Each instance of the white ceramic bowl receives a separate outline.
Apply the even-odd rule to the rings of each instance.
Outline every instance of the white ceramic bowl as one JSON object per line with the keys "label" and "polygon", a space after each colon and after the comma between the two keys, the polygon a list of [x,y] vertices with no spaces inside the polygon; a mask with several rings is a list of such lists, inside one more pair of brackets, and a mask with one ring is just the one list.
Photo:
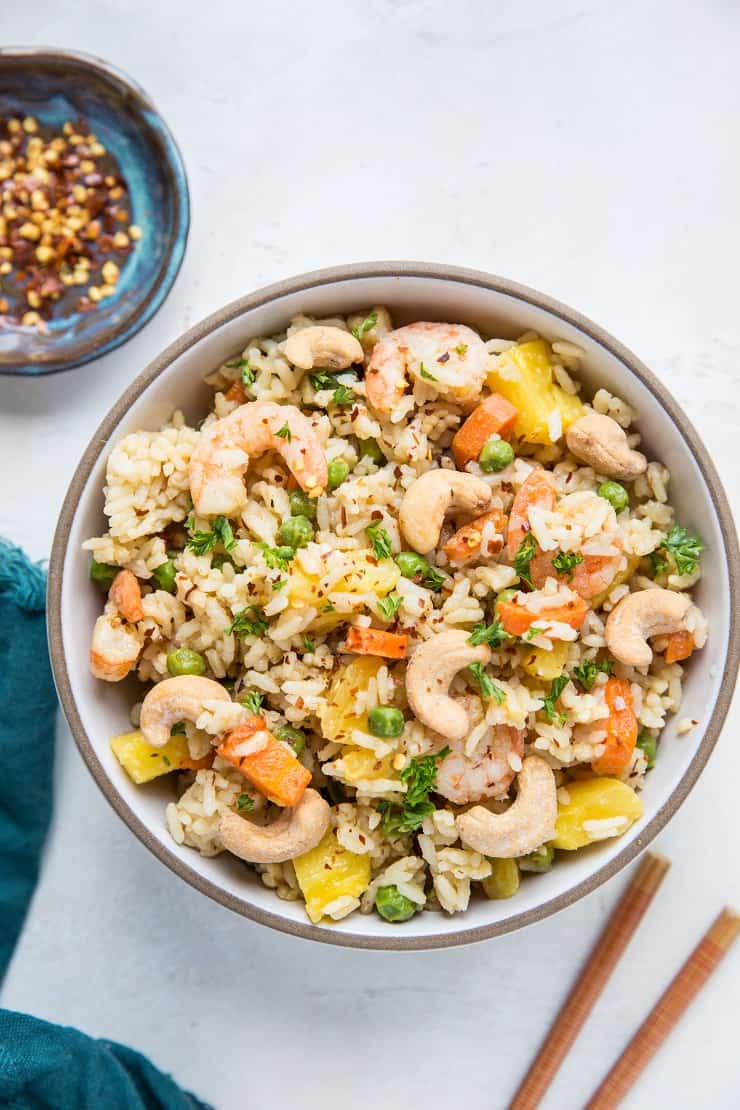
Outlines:
{"label": "white ceramic bowl", "polygon": [[[686,797],[711,752],[726,714],[738,666],[737,595],[739,561],[737,539],[723,489],[703,444],[674,399],[638,359],[592,322],[542,294],[486,274],[440,265],[409,263],[369,263],[311,273],[272,286],[234,302],[190,330],[141,373],[104,420],[81,459],[62,509],[52,552],[49,580],[49,629],[54,672],[64,710],[83,757],[104,794],[127,825],[161,861],[196,888],[247,917],[286,932],[340,945],[393,949],[440,947],[470,942],[520,928],[576,901],[612,876],[646,847]],[[280,331],[294,314],[341,315],[377,303],[388,305],[397,324],[423,318],[469,323],[487,335],[515,337],[532,328],[549,338],[570,339],[586,350],[585,388],[588,396],[603,385],[635,406],[648,453],[669,466],[679,520],[704,538],[703,575],[695,597],[710,620],[709,644],[688,665],[681,714],[700,721],[690,734],[677,741],[673,717],[663,734],[659,759],[644,788],[645,816],[623,836],[570,855],[562,853],[552,871],[522,885],[516,897],[507,901],[474,900],[466,914],[422,913],[401,927],[384,923],[377,915],[352,915],[347,921],[331,926],[310,926],[301,904],[281,901],[232,856],[203,859],[194,850],[174,844],[165,828],[164,811],[172,786],[160,779],[144,788],[133,785],[109,751],[109,738],[129,728],[129,706],[136,698],[136,679],[110,686],[92,679],[87,667],[91,627],[100,610],[100,595],[88,582],[88,557],[81,549],[82,540],[105,530],[102,490],[109,446],[131,430],[158,428],[176,406],[193,422],[205,415],[209,392],[202,382],[203,375],[243,348],[248,338]]]}

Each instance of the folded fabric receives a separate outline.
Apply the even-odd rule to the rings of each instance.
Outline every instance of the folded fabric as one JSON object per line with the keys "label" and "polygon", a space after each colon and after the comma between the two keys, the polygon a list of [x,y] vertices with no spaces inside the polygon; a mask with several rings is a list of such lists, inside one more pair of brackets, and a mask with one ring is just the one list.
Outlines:
{"label": "folded fabric", "polygon": [[[56,700],[49,659],[45,623],[45,573],[39,565],[31,563],[18,548],[0,539],[0,740],[0,861],[0,981],[4,976],[24,920],[37,879],[41,853],[51,818]],[[179,1088],[171,1078],[158,1071],[147,1059],[128,1047],[90,1037],[74,1029],[54,1025],[23,1014],[0,1009],[0,1106],[15,1110],[209,1110],[208,1106]]]}

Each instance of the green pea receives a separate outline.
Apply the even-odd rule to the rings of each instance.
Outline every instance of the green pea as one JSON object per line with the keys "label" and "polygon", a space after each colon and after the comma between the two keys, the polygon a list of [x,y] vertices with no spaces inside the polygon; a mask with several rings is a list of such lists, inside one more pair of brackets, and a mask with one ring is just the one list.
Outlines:
{"label": "green pea", "polygon": [[598,487],[597,494],[608,501],[613,507],[617,513],[622,511],[629,506],[629,496],[627,490],[618,482],[611,480],[607,480]]}
{"label": "green pea", "polygon": [[509,588],[501,591],[497,594],[494,608],[497,610],[500,603],[506,603],[511,601],[518,592],[518,589]]}
{"label": "green pea", "polygon": [[167,656],[167,669],[172,676],[191,675],[201,675],[205,672],[206,666],[204,657],[199,653],[189,649],[182,648],[171,651]]}
{"label": "green pea", "polygon": [[308,518],[302,515],[297,515],[284,520],[279,530],[279,535],[282,542],[295,549],[304,546],[313,538],[314,530],[312,525]]}
{"label": "green pea", "polygon": [[411,551],[403,551],[394,558],[403,576],[412,580],[421,581],[430,570],[431,568],[428,560],[418,553]]}
{"label": "green pea", "polygon": [[152,576],[158,587],[163,590],[170,593],[175,593],[175,582],[176,570],[174,562],[170,559],[153,569]]}
{"label": "green pea", "polygon": [[368,722],[371,734],[380,737],[393,738],[402,735],[405,723],[402,712],[397,708],[386,706],[378,706],[368,711]]}
{"label": "green pea", "polygon": [[656,738],[649,733],[643,731],[637,736],[636,745],[645,753],[647,760],[647,770],[652,769],[655,763],[657,752],[657,743]]}
{"label": "green pea", "polygon": [[317,500],[308,496],[303,490],[296,490],[290,493],[289,499],[291,516],[294,517],[303,516],[313,522],[316,520],[317,510]]}
{"label": "green pea", "polygon": [[306,741],[305,733],[301,730],[287,725],[280,728],[276,734],[276,738],[291,745],[296,755],[299,756],[305,747]]}
{"label": "green pea", "polygon": [[514,460],[514,450],[506,440],[492,438],[485,443],[479,455],[479,464],[482,470],[487,473],[498,473],[507,467]]}
{"label": "green pea", "polygon": [[540,848],[517,860],[520,871],[542,873],[548,871],[552,866],[554,858],[554,850],[551,845],[546,844],[540,847]]}
{"label": "green pea", "polygon": [[416,912],[417,908],[415,903],[400,893],[395,884],[378,888],[375,897],[375,907],[378,913],[384,920],[394,923],[404,922],[413,917]]}
{"label": "green pea", "polygon": [[386,460],[384,455],[379,445],[375,440],[368,439],[359,441],[360,458],[365,458],[378,465],[384,464]]}
{"label": "green pea", "polygon": [[93,558],[91,562],[89,571],[90,579],[97,584],[105,589],[109,589],[114,579],[121,568],[111,564],[101,563]]}
{"label": "green pea", "polygon": [[328,476],[328,488],[331,490],[335,489],[343,483],[349,475],[350,469],[346,461],[338,458],[329,462],[327,470]]}

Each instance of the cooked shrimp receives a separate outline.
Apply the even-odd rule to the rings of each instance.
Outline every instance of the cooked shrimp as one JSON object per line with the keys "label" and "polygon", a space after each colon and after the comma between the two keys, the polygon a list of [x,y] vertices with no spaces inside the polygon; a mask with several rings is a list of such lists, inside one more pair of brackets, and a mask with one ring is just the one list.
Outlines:
{"label": "cooked shrimp", "polygon": [[485,345],[476,332],[466,326],[441,323],[419,322],[394,330],[383,337],[374,347],[365,377],[366,392],[370,403],[378,412],[387,413],[393,410],[407,387],[409,377],[424,381],[438,392],[463,405],[473,403],[481,393],[489,362],[489,355]]}
{"label": "cooked shrimp", "polygon": [[129,570],[124,569],[119,572],[114,579],[109,591],[109,598],[121,616],[128,621],[135,622],[143,619],[145,614],[142,605],[142,597],[139,582],[135,575]]}
{"label": "cooked shrimp", "polygon": [[117,682],[126,677],[138,659],[142,644],[140,636],[135,626],[125,624],[113,605],[109,603],[104,613],[96,620],[93,631],[89,659],[91,672],[94,677],[111,682]]}
{"label": "cooked shrimp", "polygon": [[327,483],[327,463],[321,444],[310,421],[294,406],[265,401],[255,401],[240,406],[224,418],[203,429],[190,461],[190,487],[195,509],[200,515],[232,514],[244,506],[247,496],[243,477],[251,457],[275,450],[280,454],[298,483],[311,496],[318,496]]}
{"label": "cooked shrimp", "polygon": [[[618,572],[622,562],[623,544],[613,508],[595,493],[586,491],[566,495],[558,501],[554,483],[548,472],[533,469],[515,496],[510,515],[507,536],[507,557],[513,560],[525,536],[532,531],[540,546],[528,567],[534,588],[541,588],[549,577],[566,579],[569,586],[585,600],[596,596],[608,587]],[[553,539],[546,539],[545,532],[551,526],[565,530],[569,534],[568,551],[579,555],[581,560],[564,575],[552,565],[559,552]],[[549,550],[542,550],[547,542]]]}
{"label": "cooked shrimp", "polygon": [[454,804],[463,805],[489,798],[501,797],[505,795],[515,776],[516,772],[509,759],[511,755],[515,757],[513,761],[518,767],[524,750],[524,731],[508,725],[497,725],[493,727],[490,741],[482,752],[469,757],[464,754],[465,740],[448,742],[453,751],[438,766],[435,790]]}

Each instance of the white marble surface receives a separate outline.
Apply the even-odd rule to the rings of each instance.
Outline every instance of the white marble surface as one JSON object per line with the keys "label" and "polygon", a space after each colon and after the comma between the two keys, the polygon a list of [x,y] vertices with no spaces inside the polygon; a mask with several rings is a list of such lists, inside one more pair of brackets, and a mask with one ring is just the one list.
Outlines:
{"label": "white marble surface", "polygon": [[[329,0],[325,3],[152,0],[38,0],[32,5],[0,6],[0,41],[74,46],[106,57],[133,74],[154,97],[181,144],[192,186],[193,218],[189,252],[174,291],[156,319],[122,350],[78,371],[35,382],[0,379],[0,530],[40,558],[48,552],[57,510],[80,452],[105,411],[140,367],[185,328],[229,299],[275,279],[316,266],[368,258],[427,258],[480,267],[530,283],[582,309],[635,349],[673,389],[706,439],[736,507],[740,498],[738,457],[740,321],[737,313],[740,168],[738,153],[740,10],[731,0],[607,4],[576,0],[457,0]],[[624,881],[622,877],[583,903],[523,933],[466,949],[396,956],[314,946],[253,926],[202,897],[166,871],[126,830],[100,796],[60,723],[55,817],[38,893],[2,995],[2,1004],[136,1045],[222,1110],[284,1098],[324,1110],[390,1105],[503,1107]],[[658,845],[675,864],[649,917],[545,1101],[548,1109],[580,1106],[722,902],[740,902],[736,784],[740,776],[737,706],[709,767]],[[625,1103],[633,1110],[737,1107],[736,1025],[740,950],[731,956]]]}

